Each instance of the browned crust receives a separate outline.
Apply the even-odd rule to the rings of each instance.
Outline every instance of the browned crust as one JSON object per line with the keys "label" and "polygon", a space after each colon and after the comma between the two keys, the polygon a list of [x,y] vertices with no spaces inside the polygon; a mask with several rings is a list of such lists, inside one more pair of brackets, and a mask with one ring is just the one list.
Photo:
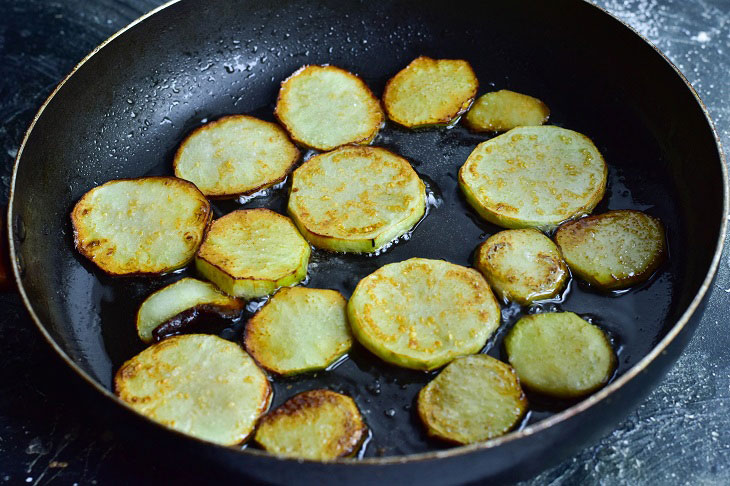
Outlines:
{"label": "browned crust", "polygon": [[203,229],[203,235],[198,246],[198,249],[206,237],[212,221],[213,213],[212,208],[209,201],[195,185],[189,181],[172,176],[149,176],[147,177],[114,179],[91,189],[84,194],[75,205],[71,213],[70,217],[72,225],[74,245],[75,249],[92,263],[106,274],[113,277],[157,276],[163,275],[170,272],[183,267],[190,263],[194,258],[198,250],[183,264],[179,267],[167,269],[161,272],[135,272],[123,273],[113,272],[100,266],[94,261],[93,256],[81,243],[79,233],[79,221],[80,217],[79,212],[82,204],[92,191],[109,184],[124,181],[157,180],[168,180],[176,183],[190,186],[201,196],[201,200],[205,203],[202,208],[205,212],[204,216],[206,220]]}
{"label": "browned crust", "polygon": [[[235,277],[222,268],[218,265],[205,258],[200,255],[200,250],[207,239],[211,228],[215,222],[236,213],[256,211],[272,213],[284,218],[291,219],[267,208],[253,208],[249,209],[241,209],[233,211],[210,223],[204,236],[201,240],[201,242],[193,258],[198,258],[204,261],[210,265],[216,268],[221,272],[227,275],[232,279],[236,281],[246,280],[249,281],[271,281],[265,278],[247,277]],[[276,280],[279,280],[290,275],[296,274],[296,269],[283,275]],[[292,221],[294,228],[299,234],[299,231],[295,223]]]}
{"label": "browned crust", "polygon": [[661,265],[666,261],[667,257],[666,231],[662,222],[657,218],[638,210],[623,209],[621,210],[611,210],[604,213],[589,216],[574,220],[567,221],[559,226],[554,235],[554,239],[561,253],[563,252],[558,241],[560,237],[563,233],[582,231],[607,215],[611,215],[627,213],[632,213],[647,217],[657,223],[661,231],[662,237],[662,244],[659,253],[656,258],[651,260],[645,271],[624,278],[614,279],[613,283],[606,285],[601,284],[593,279],[586,279],[585,276],[580,276],[586,280],[595,288],[602,291],[609,292],[624,289],[642,283],[651,278]]}
{"label": "browned crust", "polygon": [[281,293],[285,293],[289,291],[297,289],[325,290],[337,293],[342,298],[346,306],[347,300],[341,292],[333,289],[315,289],[307,287],[285,287],[280,290],[265,303],[248,321],[244,329],[242,341],[243,347],[254,360],[258,366],[267,371],[284,377],[286,373],[279,369],[263,364],[257,350],[257,346],[250,345],[249,335],[256,335],[259,325],[260,316],[263,310],[270,305],[274,298]]}
{"label": "browned crust", "polygon": [[282,97],[286,84],[293,78],[297,76],[310,67],[316,67],[334,69],[339,71],[345,74],[359,82],[379,108],[380,114],[380,120],[374,131],[367,136],[342,145],[363,144],[371,140],[377,134],[385,119],[385,112],[381,101],[373,93],[364,81],[357,75],[337,66],[326,64],[322,65],[310,64],[305,64],[296,70],[289,76],[281,82],[279,91],[277,95],[276,105],[274,111],[274,115],[279,122],[285,129],[288,133],[291,140],[308,149],[317,150],[325,150],[329,151],[335,149],[324,149],[320,147],[311,146],[297,137],[292,129],[282,118],[279,111]]}
{"label": "browned crust", "polygon": [[253,120],[270,125],[284,137],[292,143],[296,152],[295,156],[282,177],[276,180],[256,187],[248,191],[237,193],[215,194],[204,194],[208,199],[215,200],[220,200],[231,199],[250,195],[273,186],[285,180],[301,158],[301,152],[294,144],[288,132],[278,124],[259,119],[248,115],[237,114],[235,115],[227,115],[198,127],[185,136],[176,150],[173,162],[173,169],[175,176],[184,180],[186,180],[178,175],[178,160],[181,155],[181,151],[188,141],[192,137],[200,132],[210,130],[223,123],[230,120],[247,119]]}
{"label": "browned crust", "polygon": [[351,397],[326,389],[316,389],[299,393],[262,418],[258,426],[272,421],[281,416],[295,416],[305,409],[312,409],[328,403],[342,408],[343,398],[348,405],[354,406],[354,411],[348,406],[348,419],[345,425],[345,432],[340,437],[337,443],[342,452],[336,457],[347,457],[356,452],[366,437],[367,428],[357,406]]}
{"label": "browned crust", "polygon": [[[446,124],[456,119],[468,111],[476,96],[479,86],[479,81],[470,63],[464,59],[435,59],[428,56],[421,55],[410,62],[406,67],[402,69],[387,81],[382,96],[382,105],[389,120],[401,126],[408,128],[415,128]],[[420,125],[405,125],[392,118],[386,102],[384,101],[392,85],[391,84],[399,74],[410,66],[414,62],[421,59],[435,61],[461,61],[465,62],[475,79],[476,85],[471,94],[468,100],[449,117],[441,118],[432,123]]]}

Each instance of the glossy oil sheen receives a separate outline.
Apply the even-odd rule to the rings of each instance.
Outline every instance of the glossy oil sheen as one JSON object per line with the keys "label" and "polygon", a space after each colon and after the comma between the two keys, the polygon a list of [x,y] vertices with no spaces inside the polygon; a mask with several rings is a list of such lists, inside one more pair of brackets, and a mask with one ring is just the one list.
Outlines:
{"label": "glossy oil sheen", "polygon": [[[619,375],[639,361],[670,329],[692,300],[707,273],[719,234],[723,199],[722,171],[713,135],[697,103],[682,81],[661,58],[631,32],[584,2],[565,0],[553,2],[482,2],[454,7],[444,2],[281,2],[274,5],[216,0],[205,2],[182,2],[161,12],[107,46],[69,80],[39,120],[25,148],[18,171],[12,221],[23,286],[36,313],[52,337],[79,366],[108,389],[118,366],[142,349],[134,328],[134,311],[150,292],[193,272],[189,270],[155,279],[105,277],[74,251],[68,215],[75,202],[89,189],[110,179],[170,173],[175,146],[197,125],[227,114],[248,113],[270,120],[279,83],[304,63],[331,63],[360,74],[379,96],[386,80],[418,55],[470,60],[480,81],[480,93],[505,88],[539,97],[552,109],[551,122],[583,133],[593,140],[609,164],[608,190],[597,210],[639,208],[661,219],[666,225],[670,258],[650,282],[617,297],[598,294],[574,280],[564,301],[550,305],[585,316],[609,332],[619,352]],[[472,134],[461,127],[410,131],[388,124],[373,142],[407,157],[435,194],[428,214],[410,236],[376,258],[313,252],[308,286],[339,289],[348,297],[359,279],[385,264],[419,255],[469,266],[476,246],[499,229],[480,220],[465,202],[457,187],[456,172],[476,145],[490,136]],[[301,390],[323,385],[353,395],[373,433],[365,456],[391,456],[446,447],[425,437],[414,411],[415,394],[432,375],[388,366],[356,345],[349,358],[331,371],[276,381],[274,407]],[[644,374],[608,402],[543,433],[482,452],[467,468],[461,458],[417,463],[405,470],[378,468],[379,474],[435,481],[433,472],[449,466],[448,482],[474,479],[486,474],[519,477],[546,466],[586,440],[608,430],[650,387],[686,342],[686,332],[666,356],[658,359],[654,373]],[[241,471],[281,482],[337,472],[337,479],[367,483],[369,474],[322,465],[273,466],[266,459],[238,454],[228,465]],[[503,323],[486,352],[503,359],[500,340],[525,309],[504,306]],[[531,412],[525,421],[533,423],[569,405],[531,397]],[[284,210],[287,185],[244,204]],[[237,202],[215,202],[216,217],[243,206]],[[244,319],[221,334],[239,340]],[[230,456],[211,449],[222,463]],[[246,468],[255,461],[262,469]]]}
{"label": "glossy oil sheen", "polygon": [[[337,254],[315,249],[310,260],[307,287],[336,289],[349,298],[359,280],[383,265],[413,257],[441,259],[470,267],[477,245],[502,228],[483,221],[467,204],[458,187],[456,176],[458,170],[476,145],[491,135],[474,135],[461,126],[414,131],[388,123],[373,144],[386,147],[408,159],[433,193],[428,214],[412,232],[407,240],[401,240],[378,256]],[[374,434],[365,452],[366,456],[399,455],[445,447],[443,443],[427,438],[415,412],[416,393],[436,374],[403,369],[384,363],[357,344],[348,358],[329,371],[286,378],[273,377],[275,389],[273,406],[280,404],[295,394],[309,389],[325,387],[350,395],[355,399]],[[671,308],[674,278],[677,273],[672,257],[648,283],[619,295],[596,293],[582,283],[571,280],[560,299],[523,308],[503,303],[502,324],[483,351],[506,361],[502,346],[503,335],[525,313],[552,311],[573,311],[585,317],[609,332],[619,356],[618,373],[622,373],[647,353],[656,342]],[[101,296],[99,318],[102,339],[111,360],[112,371],[144,348],[126,324],[133,321],[135,309],[147,295],[162,285],[196,273],[192,267],[182,272],[157,279],[114,279],[103,276],[94,281],[94,290]],[[678,244],[670,239],[677,229],[672,216],[677,210],[671,185],[656,180],[648,186],[639,170],[625,170],[610,161],[623,158],[621,152],[602,142],[599,134],[595,141],[610,164],[606,196],[595,212],[613,209],[641,209],[660,218],[668,227],[670,255]],[[285,215],[289,186],[285,185],[242,204],[237,201],[213,201],[216,218],[239,208],[267,207]],[[530,414],[523,425],[537,421],[574,403],[549,400],[531,396]],[[248,310],[236,325],[222,331],[221,336],[240,342],[245,322],[253,314]],[[553,123],[576,128],[558,106],[553,106]],[[165,161],[143,175],[166,174],[170,172],[170,161]],[[650,147],[633,156],[660,161],[661,155]],[[271,120],[272,106],[253,110],[256,116]],[[99,273],[78,257],[78,261],[99,278]],[[379,85],[378,80],[369,80],[371,85]],[[111,374],[103,379],[110,384]]]}

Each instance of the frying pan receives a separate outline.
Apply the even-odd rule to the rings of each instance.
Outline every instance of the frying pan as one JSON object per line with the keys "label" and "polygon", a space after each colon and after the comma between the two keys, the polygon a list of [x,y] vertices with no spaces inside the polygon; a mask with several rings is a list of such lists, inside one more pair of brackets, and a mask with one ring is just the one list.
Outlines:
{"label": "frying pan", "polygon": [[[719,261],[728,210],[727,174],[717,137],[700,99],[672,64],[631,29],[593,5],[580,0],[481,2],[384,1],[376,2],[309,0],[276,3],[226,0],[188,1],[167,4],[127,27],[92,53],[60,84],[35,117],[18,154],[11,184],[8,226],[12,267],[20,294],[48,343],[145,442],[266,482],[293,484],[316,482],[454,484],[483,479],[499,482],[524,479],[568,456],[605,433],[643,399],[683,349],[699,321]],[[110,179],[170,173],[172,154],[182,138],[202,122],[232,113],[248,113],[270,120],[279,82],[303,64],[331,63],[359,74],[379,96],[388,78],[419,54],[440,58],[464,58],[471,62],[481,82],[480,93],[504,87],[540,97],[552,108],[552,123],[583,132],[594,140],[610,165],[608,193],[595,212],[623,208],[641,209],[661,218],[668,229],[669,259],[650,282],[621,295],[601,295],[575,280],[562,298],[531,309],[503,308],[503,326],[484,351],[502,358],[501,337],[522,313],[556,309],[576,311],[604,328],[612,338],[621,363],[611,384],[578,403],[552,402],[531,396],[532,411],[517,431],[489,442],[450,448],[425,437],[412,410],[415,393],[434,376],[387,366],[356,346],[349,359],[332,371],[275,383],[275,406],[297,392],[322,385],[354,396],[374,433],[361,458],[324,463],[278,459],[253,448],[223,448],[162,428],[133,412],[111,394],[111,379],[119,364],[141,350],[131,322],[135,308],[148,293],[182,276],[178,273],[155,279],[106,277],[74,252],[68,213],[82,193]],[[389,124],[375,142],[407,157],[429,186],[433,203],[426,218],[407,240],[375,258],[314,253],[308,285],[341,289],[348,296],[358,279],[384,264],[415,256],[444,259],[468,266],[474,246],[499,229],[478,219],[458,193],[454,173],[484,136],[471,134],[461,127],[411,132]],[[283,210],[287,188],[247,203]],[[220,331],[225,338],[238,339],[242,321]],[[218,216],[242,205],[236,202],[215,203]]]}

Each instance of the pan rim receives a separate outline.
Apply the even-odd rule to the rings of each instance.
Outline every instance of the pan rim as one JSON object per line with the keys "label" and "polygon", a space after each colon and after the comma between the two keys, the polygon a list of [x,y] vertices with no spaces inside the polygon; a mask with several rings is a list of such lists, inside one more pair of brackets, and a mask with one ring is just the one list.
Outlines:
{"label": "pan rim", "polygon": [[[440,450],[406,455],[359,459],[343,458],[324,462],[328,465],[356,466],[361,465],[395,465],[460,456],[488,449],[542,432],[581,413],[607,398],[641,373],[655,360],[682,331],[703,301],[712,284],[719,265],[727,231],[730,202],[727,162],[717,130],[702,99],[691,84],[673,62],[649,40],[633,27],[605,9],[587,0],[578,0],[626,28],[654,50],[669,65],[682,81],[702,110],[715,142],[723,178],[723,209],[720,225],[720,230],[712,259],[701,285],[686,309],[663,338],[637,363],[605,387],[565,410],[517,431],[487,441]],[[159,429],[205,446],[288,463],[307,463],[322,464],[322,461],[288,459],[250,448],[237,450],[200,439],[166,427],[140,414],[80,368],[52,337],[36,313],[23,287],[17,260],[13,223],[13,206],[16,180],[21,158],[30,135],[45,109],[70,78],[88,61],[108,44],[150,17],[183,0],[170,0],[136,19],[103,41],[81,60],[73,68],[59,83],[39,108],[26,131],[14,161],[10,184],[6,225],[13,274],[19,294],[34,323],[46,341],[66,364],[82,379],[108,400]]]}

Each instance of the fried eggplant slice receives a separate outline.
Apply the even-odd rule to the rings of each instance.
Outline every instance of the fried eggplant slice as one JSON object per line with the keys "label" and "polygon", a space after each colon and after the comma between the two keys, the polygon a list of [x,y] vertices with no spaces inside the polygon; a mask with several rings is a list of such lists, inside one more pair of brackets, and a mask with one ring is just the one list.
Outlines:
{"label": "fried eggplant slice", "polygon": [[543,394],[559,398],[574,398],[583,396],[604,386],[612,376],[617,363],[616,355],[606,334],[598,327],[586,321],[572,312],[534,314],[522,317],[515,325],[505,338],[505,346],[510,364],[514,367],[522,384],[527,388]]}
{"label": "fried eggplant slice", "polygon": [[478,87],[478,81],[470,64],[465,60],[437,59],[422,56],[417,58],[387,82],[383,95],[383,102],[387,115],[392,121],[409,128],[437,125],[447,125],[455,120],[468,109],[476,94]]}
{"label": "fried eggplant slice", "polygon": [[288,375],[324,369],[348,352],[353,342],[346,314],[346,299],[338,292],[333,290],[296,287],[280,289],[247,323],[244,340],[246,349],[262,367],[277,374]]}
{"label": "fried eggplant slice", "polygon": [[528,404],[515,371],[509,366],[496,359],[484,354],[479,354],[455,359],[433,380],[419,392],[417,401],[418,413],[430,436],[458,444],[467,444],[486,440],[503,435],[509,431],[520,421],[526,410]]}
{"label": "fried eggplant slice", "polygon": [[528,305],[537,300],[547,299],[555,297],[563,287],[569,275],[568,269],[557,246],[545,235],[535,229],[518,229],[499,232],[489,238],[478,247],[475,256],[474,266],[483,274],[495,292],[504,300],[517,302],[522,305]]}
{"label": "fried eggplant slice", "polygon": [[295,285],[306,277],[309,258],[312,249],[289,218],[264,208],[252,209],[234,211],[214,221],[201,245],[195,258],[196,268],[204,277],[213,282],[227,294],[248,299],[266,296],[282,287]]}
{"label": "fried eggplant slice", "polygon": [[288,211],[302,233],[314,246],[332,251],[363,253],[377,251],[391,241],[409,231],[425,214],[425,186],[407,160],[383,148],[347,146],[311,158],[293,172]]}
{"label": "fried eggplant slice", "polygon": [[299,151],[282,128],[275,124],[244,115],[235,115],[226,117],[199,127],[184,140],[178,149],[174,161],[174,170],[176,176],[194,183],[207,197],[219,199],[232,198],[257,192],[283,181],[300,157]]}
{"label": "fried eggplant slice", "polygon": [[507,90],[499,90],[499,91],[487,93],[478,98],[473,104],[465,117],[465,122],[468,128],[477,132],[507,131],[520,126],[535,126],[542,125],[547,122],[550,112],[549,108],[539,99],[523,94]]}
{"label": "fried eggplant slice", "polygon": [[282,83],[274,113],[295,141],[309,148],[325,151],[346,144],[369,144],[374,138],[384,121],[384,115],[378,100],[363,81],[355,75],[335,66],[325,66],[309,65],[299,69]]}
{"label": "fried eggplant slice", "polygon": [[114,382],[116,394],[136,411],[161,424],[194,437],[223,445],[239,444],[248,438],[260,416],[268,410],[272,395],[271,387],[264,373],[239,345],[212,335],[190,334],[175,336],[153,345],[125,363],[116,374]]}
{"label": "fried eggplant slice", "polygon": [[500,308],[487,282],[478,271],[439,260],[413,258],[408,260],[385,265],[359,282],[348,303],[348,316],[354,337],[370,351],[385,361],[402,367],[423,370],[431,370],[443,366],[457,357],[478,352],[500,323]]}
{"label": "fried eggplant slice", "polygon": [[[237,317],[244,307],[244,303],[221,292],[215,285],[192,278],[184,278],[155,292],[146,298],[137,312],[136,321],[137,332],[141,340],[146,343],[150,343],[158,337],[180,331],[179,327],[183,327],[198,317],[211,314],[229,319]],[[165,333],[159,334],[155,332],[163,327],[168,328]]]}
{"label": "fried eggplant slice", "polygon": [[173,177],[146,177],[137,179],[125,179],[110,181],[89,191],[77,202],[71,214],[76,249],[109,275],[152,275],[165,273],[185,266],[194,256],[212,216],[210,204],[204,196],[192,183]]}
{"label": "fried eggplant slice", "polygon": [[469,204],[486,220],[505,228],[522,228],[533,227],[549,231],[564,221],[589,214],[603,197],[606,187],[607,167],[602,156],[591,140],[579,133],[555,126],[518,127],[478,145],[459,171],[459,184]]}
{"label": "fried eggplant slice", "polygon": [[325,389],[317,389],[298,394],[264,417],[261,421],[255,435],[255,441],[267,451],[277,455],[299,459],[330,460],[351,455],[355,453],[366,436],[367,428],[355,403],[350,397]]}
{"label": "fried eggplant slice", "polygon": [[646,281],[657,269],[666,258],[666,239],[663,225],[659,220],[642,212],[633,210],[616,210],[566,223],[558,228],[555,239],[572,271],[578,276],[601,290],[614,290],[623,289]]}

